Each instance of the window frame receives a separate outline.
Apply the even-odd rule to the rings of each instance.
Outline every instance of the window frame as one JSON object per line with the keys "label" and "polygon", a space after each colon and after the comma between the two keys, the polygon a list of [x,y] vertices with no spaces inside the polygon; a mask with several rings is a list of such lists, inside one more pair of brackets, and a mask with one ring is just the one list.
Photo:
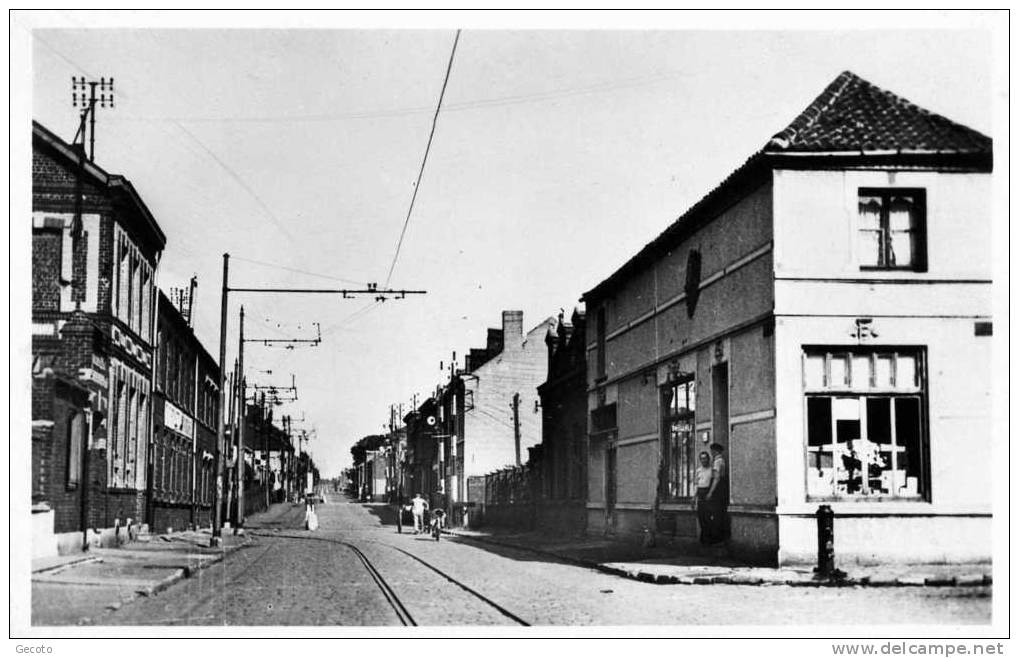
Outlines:
{"label": "window frame", "polygon": [[[907,345],[805,346],[801,347],[803,416],[803,437],[802,441],[804,494],[806,502],[893,503],[929,503],[932,499],[929,397],[928,378],[928,356],[925,346]],[[902,496],[894,492],[887,494],[841,494],[836,491],[833,477],[831,494],[819,495],[810,493],[810,432],[809,401],[813,398],[819,398],[838,399],[855,399],[863,408],[872,399],[888,399],[890,408],[889,448],[882,451],[905,452],[905,446],[898,440],[896,418],[896,399],[917,398],[918,426],[918,453],[916,457],[920,462],[918,471],[917,496]],[[914,387],[900,387],[895,379],[900,356],[911,356],[914,360]],[[859,355],[868,355],[871,366],[867,387],[854,386],[852,372],[856,359]],[[892,361],[892,382],[887,386],[878,386],[874,376],[878,359],[889,357]],[[810,386],[808,382],[808,357],[823,356],[822,381],[819,386]],[[833,356],[846,357],[848,366],[841,386],[832,385],[830,363]],[[834,469],[835,447],[838,443],[833,408],[832,413],[832,434],[830,443]],[[866,430],[867,416],[862,412],[859,419],[862,435]]]}
{"label": "window frame", "polygon": [[[888,271],[927,272],[927,197],[925,188],[907,187],[860,187],[857,191],[857,209],[855,215],[854,239],[857,262],[862,260],[859,238],[862,229],[860,225],[859,200],[862,197],[881,197],[881,209],[879,221],[881,238],[879,244],[878,265],[858,265],[861,271],[875,272]],[[913,263],[906,265],[886,265],[890,230],[889,205],[893,196],[912,196],[918,210],[915,227],[916,235],[916,252]]]}
{"label": "window frame", "polygon": [[[692,449],[692,453],[697,453],[696,431],[697,407],[697,383],[695,373],[690,373],[683,376],[671,379],[659,388],[662,408],[661,448],[665,471],[665,482],[664,501],[669,502],[684,502],[692,500],[696,494],[695,480],[696,458],[691,454],[686,454],[686,493],[681,492],[682,477],[677,470],[678,479],[676,485],[677,494],[671,494],[673,449],[671,448],[673,423],[685,422],[690,426],[688,451]],[[685,389],[688,404],[682,408],[686,411],[672,408],[675,402],[677,392]],[[693,406],[688,406],[691,401]]]}
{"label": "window frame", "polygon": [[[67,444],[67,459],[65,485],[67,490],[75,490],[79,487],[82,475],[83,450],[87,431],[84,411],[72,410],[68,411],[66,432]],[[75,439],[75,429],[79,429],[77,439]]]}

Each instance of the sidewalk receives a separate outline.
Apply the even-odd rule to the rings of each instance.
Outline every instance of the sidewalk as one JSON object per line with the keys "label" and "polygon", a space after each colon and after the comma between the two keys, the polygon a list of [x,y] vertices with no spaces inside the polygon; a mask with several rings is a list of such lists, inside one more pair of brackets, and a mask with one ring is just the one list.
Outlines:
{"label": "sidewalk", "polygon": [[[224,528],[220,547],[210,547],[211,528],[160,535],[145,535],[118,548],[95,548],[83,553],[38,559],[32,561],[32,607],[31,624],[36,625],[83,625],[97,623],[103,615],[140,596],[151,596],[217,562],[250,542],[248,535],[235,535],[232,530]],[[274,524],[295,506],[289,503],[274,504],[268,511],[248,518],[250,525]]]}
{"label": "sidewalk", "polygon": [[645,548],[632,543],[590,536],[558,537],[536,532],[523,533],[490,529],[484,531],[452,529],[446,533],[472,541],[514,548],[554,557],[577,565],[628,578],[656,584],[686,584],[690,585],[729,584],[768,586],[782,585],[795,587],[840,586],[896,587],[911,586],[988,586],[992,584],[991,564],[892,564],[876,566],[837,565],[847,573],[845,578],[830,580],[817,580],[810,565],[774,568],[749,566],[719,552],[677,553],[682,549],[674,547]]}

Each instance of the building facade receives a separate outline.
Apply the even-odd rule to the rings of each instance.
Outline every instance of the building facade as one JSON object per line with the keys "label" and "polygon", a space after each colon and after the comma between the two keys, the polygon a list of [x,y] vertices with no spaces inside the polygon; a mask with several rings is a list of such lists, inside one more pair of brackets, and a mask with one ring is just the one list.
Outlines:
{"label": "building facade", "polygon": [[502,314],[502,350],[495,354],[488,354],[484,362],[460,374],[463,385],[463,406],[462,419],[451,459],[462,460],[462,473],[453,492],[453,503],[465,500],[467,491],[466,480],[507,466],[523,464],[528,458],[528,448],[541,443],[540,401],[537,392],[538,387],[546,379],[548,364],[547,348],[543,340],[549,328],[556,321],[552,317],[545,319],[525,334],[523,330],[523,312],[505,310]]}
{"label": "building facade", "polygon": [[587,457],[586,332],[583,306],[573,311],[570,322],[566,322],[562,313],[555,324],[549,327],[545,340],[547,346],[548,370],[547,380],[538,387],[542,420],[542,441],[540,445],[540,465],[542,476],[541,496],[537,516],[537,525],[570,533],[581,532],[586,525],[587,475]]}
{"label": "building facade", "polygon": [[839,76],[799,117],[608,279],[583,295],[592,321],[587,325],[589,437],[588,529],[637,536],[647,529],[676,541],[696,538],[693,474],[698,455],[714,443],[722,444],[729,474],[730,551],[766,563],[806,562],[816,556],[815,510],[827,503],[836,514],[836,550],[840,558],[860,561],[989,559],[991,492],[986,466],[991,455],[989,378],[991,358],[990,182],[992,147],[990,138],[924,110],[847,72]]}
{"label": "building facade", "polygon": [[77,379],[92,394],[80,431],[82,441],[69,444],[82,455],[82,480],[63,486],[77,492],[62,503],[82,510],[81,496],[88,502],[82,514],[56,514],[56,533],[121,526],[141,520],[145,511],[147,449],[151,438],[153,353],[155,316],[155,274],[166,237],[131,183],[121,176],[111,175],[86,159],[80,146],[71,146],[41,125],[33,121],[32,280],[32,320],[33,352],[52,362],[55,370]]}
{"label": "building facade", "polygon": [[153,400],[153,439],[149,453],[147,522],[152,530],[158,532],[211,524],[215,481],[215,455],[219,402],[218,385],[220,374],[217,364],[198,339],[189,322],[163,292],[159,290],[157,306],[157,339],[155,385]]}

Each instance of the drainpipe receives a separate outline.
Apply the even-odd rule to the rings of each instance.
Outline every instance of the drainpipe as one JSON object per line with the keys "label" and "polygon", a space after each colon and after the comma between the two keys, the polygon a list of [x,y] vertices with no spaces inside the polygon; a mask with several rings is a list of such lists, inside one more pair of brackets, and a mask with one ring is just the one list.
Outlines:
{"label": "drainpipe", "polygon": [[157,252],[155,258],[156,262],[152,272],[150,296],[151,296],[149,324],[146,338],[151,348],[152,362],[150,369],[150,386],[148,398],[147,418],[147,439],[144,445],[146,450],[145,461],[146,465],[145,476],[146,501],[147,505],[145,520],[150,527],[150,532],[154,523],[151,461],[153,452],[152,445],[154,441],[154,396],[156,388],[157,347],[155,343],[156,329],[158,318],[159,295],[155,292],[158,290],[157,283],[158,267],[161,260],[161,253]]}

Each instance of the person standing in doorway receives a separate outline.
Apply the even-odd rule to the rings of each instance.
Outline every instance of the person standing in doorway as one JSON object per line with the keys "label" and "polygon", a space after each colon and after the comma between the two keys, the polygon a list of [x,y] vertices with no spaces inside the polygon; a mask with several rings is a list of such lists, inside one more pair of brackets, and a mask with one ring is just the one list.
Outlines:
{"label": "person standing in doorway", "polygon": [[708,451],[702,451],[699,455],[699,465],[696,471],[696,488],[695,505],[700,531],[700,543],[705,544],[710,543],[712,526],[711,507],[708,496],[713,476],[712,461]]}
{"label": "person standing in doorway", "polygon": [[411,505],[414,522],[414,533],[418,534],[425,531],[424,520],[425,513],[428,508],[428,503],[418,492],[413,499]]}
{"label": "person standing in doorway", "polygon": [[728,538],[728,517],[727,510],[729,499],[729,484],[727,466],[724,456],[724,447],[717,443],[711,443],[710,448],[712,455],[712,479],[707,495],[711,512],[710,526],[711,530],[709,539],[710,543],[718,543],[724,541]]}

